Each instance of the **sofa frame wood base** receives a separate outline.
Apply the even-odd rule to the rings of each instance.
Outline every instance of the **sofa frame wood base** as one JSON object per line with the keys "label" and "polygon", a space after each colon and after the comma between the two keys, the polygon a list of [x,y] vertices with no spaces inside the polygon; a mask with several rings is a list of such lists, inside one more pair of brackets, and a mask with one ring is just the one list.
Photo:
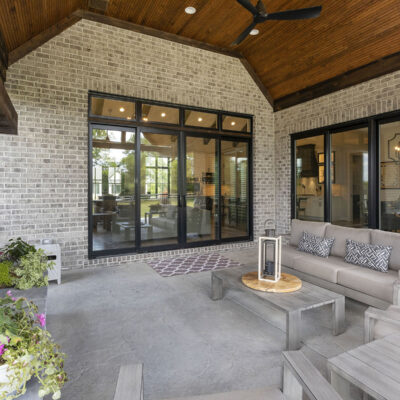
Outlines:
{"label": "sofa frame wood base", "polygon": [[391,303],[366,294],[343,286],[338,284],[333,283],[319,278],[309,274],[304,273],[290,267],[282,266],[282,271],[293,274],[303,280],[324,288],[335,292],[341,294],[345,296],[366,304],[380,309],[386,309]]}

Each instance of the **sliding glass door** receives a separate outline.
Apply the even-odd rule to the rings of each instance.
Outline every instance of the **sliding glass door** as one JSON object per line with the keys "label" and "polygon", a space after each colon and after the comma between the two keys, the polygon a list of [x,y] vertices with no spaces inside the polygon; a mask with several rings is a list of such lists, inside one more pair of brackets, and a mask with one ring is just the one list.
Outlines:
{"label": "sliding glass door", "polygon": [[208,137],[198,137],[186,136],[186,177],[185,181],[186,197],[185,211],[186,227],[186,241],[189,243],[205,241],[213,241],[217,239],[218,235],[218,188],[219,178],[217,172],[218,155],[217,152],[217,139]]}
{"label": "sliding glass door", "polygon": [[368,204],[369,178],[368,127],[360,127],[362,128],[348,130],[331,134],[331,173],[330,182],[331,186],[330,190],[331,196],[331,221],[333,224],[353,227],[368,227]]}
{"label": "sliding glass door", "polygon": [[379,129],[380,143],[380,161],[379,165],[380,179],[380,185],[379,189],[380,199],[380,229],[393,232],[400,232],[400,121],[393,121],[391,122],[383,122],[378,125]]}
{"label": "sliding glass door", "polygon": [[235,140],[221,140],[221,238],[225,239],[241,237],[246,237],[249,233],[249,176],[248,172],[249,168],[249,150],[247,142]]}
{"label": "sliding glass door", "polygon": [[164,133],[147,130],[140,131],[140,227],[141,247],[173,245],[177,244],[179,240],[178,234],[179,230],[179,217],[178,198],[179,194],[178,185],[179,174],[178,167],[178,133]]}
{"label": "sliding glass door", "polygon": [[135,148],[135,131],[131,130],[100,126],[92,128],[92,167],[90,172],[92,185],[91,190],[90,213],[92,244],[93,251],[110,251],[127,248],[134,248],[136,242],[135,223],[135,181],[136,177],[135,170],[136,155]]}
{"label": "sliding glass door", "polygon": [[324,221],[324,217],[325,203],[324,199],[325,185],[325,166],[324,143],[324,135],[311,137],[297,140],[295,148],[295,177],[296,181],[295,190],[296,218],[300,219],[314,221]]}
{"label": "sliding glass door", "polygon": [[108,126],[91,125],[91,151],[89,232],[91,254],[96,256],[134,251],[152,251],[218,243],[234,240],[247,240],[251,235],[250,202],[250,140],[221,137],[215,135],[177,131],[166,129],[139,127],[131,130]]}

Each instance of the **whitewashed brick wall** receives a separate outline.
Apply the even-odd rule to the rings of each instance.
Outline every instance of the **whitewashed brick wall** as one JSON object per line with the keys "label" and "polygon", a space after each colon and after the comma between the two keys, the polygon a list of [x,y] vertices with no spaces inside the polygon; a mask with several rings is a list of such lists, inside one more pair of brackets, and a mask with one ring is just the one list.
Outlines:
{"label": "whitewashed brick wall", "polygon": [[[43,238],[53,238],[61,245],[65,268],[80,268],[92,265],[115,265],[150,255],[138,255],[88,260],[87,253],[88,242],[87,201],[88,181],[87,177],[88,141],[87,108],[88,91],[92,90],[190,105],[254,114],[254,222],[256,235],[262,232],[264,220],[275,217],[274,127],[272,109],[238,59],[233,58],[98,23],[83,20],[68,29],[10,67],[7,78],[7,89],[19,115],[19,136],[0,135],[0,244],[12,237],[20,236],[37,244]],[[244,244],[222,246],[227,249]]]}
{"label": "whitewashed brick wall", "polygon": [[278,112],[274,114],[275,131],[276,165],[276,212],[277,226],[282,231],[288,231],[290,227],[291,203],[290,198],[291,190],[290,185],[291,179],[290,172],[290,134],[348,121],[395,110],[400,110],[400,72],[395,72],[334,93]]}

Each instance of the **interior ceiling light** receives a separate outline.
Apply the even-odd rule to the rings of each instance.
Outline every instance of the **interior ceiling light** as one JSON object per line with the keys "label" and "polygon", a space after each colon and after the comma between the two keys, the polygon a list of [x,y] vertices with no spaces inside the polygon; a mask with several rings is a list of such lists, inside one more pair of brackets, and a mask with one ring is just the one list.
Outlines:
{"label": "interior ceiling light", "polygon": [[148,118],[146,117],[141,118],[144,120],[142,121],[148,121]]}
{"label": "interior ceiling light", "polygon": [[196,13],[197,10],[195,10],[197,9],[191,6],[188,7],[186,7],[185,10],[186,13],[191,15]]}
{"label": "interior ceiling light", "polygon": [[129,116],[128,115],[127,120],[131,120],[131,117]]}
{"label": "interior ceiling light", "polygon": [[123,108],[122,106],[119,110],[120,112],[124,112],[125,110],[124,106]]}
{"label": "interior ceiling light", "polygon": [[202,116],[201,118],[200,116],[198,119],[198,122],[202,122],[203,120]]}
{"label": "interior ceiling light", "polygon": [[162,118],[166,117],[166,113],[164,112],[162,112],[161,115],[161,117],[164,117]]}
{"label": "interior ceiling light", "polygon": [[259,30],[257,29],[252,29],[249,34],[254,36],[259,34]]}
{"label": "interior ceiling light", "polygon": [[231,126],[235,126],[236,124],[235,120],[234,122],[233,120],[231,123]]}

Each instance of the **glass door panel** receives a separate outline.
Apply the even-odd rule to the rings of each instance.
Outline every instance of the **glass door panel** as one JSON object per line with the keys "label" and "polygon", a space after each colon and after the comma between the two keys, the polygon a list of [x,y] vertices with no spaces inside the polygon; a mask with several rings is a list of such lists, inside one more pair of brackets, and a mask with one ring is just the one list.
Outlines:
{"label": "glass door panel", "polygon": [[92,128],[92,204],[91,208],[92,234],[92,251],[100,251],[125,248],[131,248],[135,246],[135,132],[111,128]]}
{"label": "glass door panel", "polygon": [[325,168],[324,145],[324,135],[296,140],[296,196],[296,218],[303,220],[318,221],[324,221],[324,190]]}
{"label": "glass door panel", "polygon": [[165,134],[143,131],[140,135],[140,212],[141,238],[141,247],[171,245],[178,243],[178,222],[179,218],[178,205],[178,136],[171,134]]}
{"label": "glass door panel", "polygon": [[400,121],[395,122],[379,124],[380,144],[380,174],[381,178],[380,183],[380,229],[393,232],[400,232]]}
{"label": "glass door panel", "polygon": [[331,141],[332,158],[331,163],[331,220],[332,224],[354,227],[368,227],[368,165],[369,161],[368,152],[368,127],[331,134]]}
{"label": "glass door panel", "polygon": [[216,154],[216,139],[188,136],[186,140],[186,238],[187,242],[209,241],[216,239],[217,218],[216,220],[217,192],[218,178],[216,174],[217,155]]}
{"label": "glass door panel", "polygon": [[249,236],[248,195],[248,145],[246,142],[221,140],[221,214],[221,238],[231,238]]}

